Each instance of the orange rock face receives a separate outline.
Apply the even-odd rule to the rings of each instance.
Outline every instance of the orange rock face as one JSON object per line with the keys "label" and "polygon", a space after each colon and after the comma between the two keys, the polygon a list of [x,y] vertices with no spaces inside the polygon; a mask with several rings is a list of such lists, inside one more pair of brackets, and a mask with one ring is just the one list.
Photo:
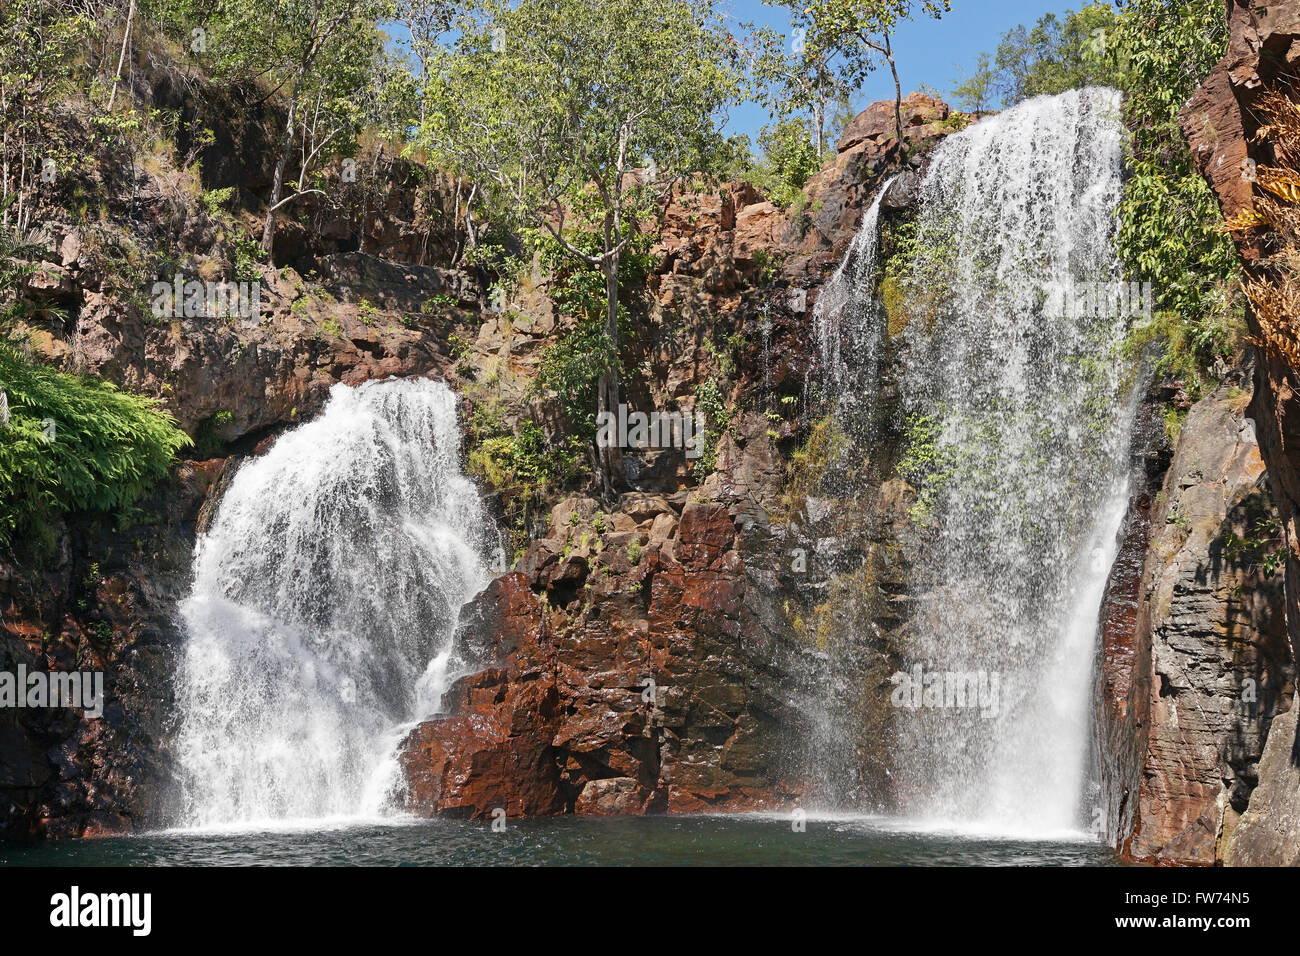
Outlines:
{"label": "orange rock face", "polygon": [[798,722],[778,723],[766,698],[779,696],[776,675],[764,672],[764,657],[774,640],[758,623],[732,516],[723,504],[686,503],[675,536],[657,547],[648,544],[634,565],[623,550],[601,562],[602,574],[583,570],[577,581],[569,572],[576,562],[553,554],[554,539],[536,542],[520,565],[531,573],[513,572],[493,582],[465,612],[459,637],[463,647],[488,666],[455,682],[446,697],[445,715],[424,722],[408,737],[402,757],[410,809],[421,814],[484,817],[500,806],[510,816],[571,812],[601,814],[781,807],[799,794],[782,772]]}

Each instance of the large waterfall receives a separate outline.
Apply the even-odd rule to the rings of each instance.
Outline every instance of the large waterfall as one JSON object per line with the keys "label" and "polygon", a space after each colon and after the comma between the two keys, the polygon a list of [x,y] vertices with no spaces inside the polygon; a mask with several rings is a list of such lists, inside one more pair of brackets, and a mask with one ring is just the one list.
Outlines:
{"label": "large waterfall", "polygon": [[178,681],[178,760],[184,791],[185,826],[250,825],[279,821],[372,815],[385,810],[394,767],[393,750],[403,725],[435,710],[447,678],[451,639],[459,607],[490,579],[497,546],[476,490],[459,470],[459,437],[454,396],[444,384],[423,380],[392,380],[351,387],[336,384],[321,415],[279,438],[265,455],[241,467],[222,498],[213,526],[196,547],[193,591],[181,608],[188,637]]}
{"label": "large waterfall", "polygon": [[[1044,836],[1083,828],[1091,725],[1090,703],[1098,610],[1127,502],[1127,451],[1135,388],[1120,349],[1134,304],[1121,278],[1113,240],[1122,161],[1118,93],[1094,87],[1030,100],[947,138],[936,150],[920,186],[910,273],[902,284],[909,319],[893,340],[904,470],[920,495],[912,512],[921,531],[905,543],[916,610],[897,647],[892,787],[898,812],[931,823]],[[858,310],[871,320],[859,333],[879,342],[886,335],[879,307]],[[871,298],[875,263],[856,266],[860,298]],[[855,353],[875,357],[875,346],[858,345]],[[864,226],[875,233],[874,209]]]}

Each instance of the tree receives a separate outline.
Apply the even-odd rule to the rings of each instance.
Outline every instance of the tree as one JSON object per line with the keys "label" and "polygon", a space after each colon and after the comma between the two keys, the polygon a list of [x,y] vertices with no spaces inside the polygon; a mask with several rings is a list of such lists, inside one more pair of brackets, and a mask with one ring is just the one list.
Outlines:
{"label": "tree", "polygon": [[978,55],[974,69],[968,74],[959,78],[960,82],[953,90],[955,102],[963,109],[979,115],[988,109],[992,100],[996,78],[992,63],[992,55],[986,52]]}
{"label": "tree", "polygon": [[1224,229],[1218,201],[1198,169],[1179,124],[1179,112],[1228,47],[1228,31],[1220,0],[1127,0],[1113,37],[1127,65],[1124,116],[1132,135],[1128,169],[1117,214],[1116,248],[1131,278],[1152,282],[1155,309],[1170,324],[1170,348],[1162,359],[1160,370],[1180,375],[1195,394],[1199,370],[1231,350],[1231,328],[1239,265],[1233,244]]}
{"label": "tree", "polygon": [[90,35],[92,21],[69,0],[8,0],[0,6],[0,130],[0,223],[21,235],[32,223],[38,190],[50,183],[68,159],[55,136],[56,118],[64,98],[75,90],[76,66]]}
{"label": "tree", "polygon": [[[888,65],[894,82],[896,134],[901,147],[903,140],[901,113],[901,86],[892,44],[892,36],[900,20],[910,19],[914,5],[912,0],[781,0],[781,5],[789,7],[792,28],[804,31],[809,57],[835,65],[842,81],[850,88],[858,87],[866,75],[877,67],[881,59]],[[937,18],[950,9],[949,0],[921,0],[917,5],[923,12]]]}
{"label": "tree", "polygon": [[831,66],[831,50],[811,49],[802,34],[787,42],[787,38],[771,28],[743,24],[749,35],[751,72],[756,85],[758,97],[774,119],[786,119],[796,112],[807,110],[810,121],[807,125],[812,137],[812,146],[819,157],[825,149],[825,134],[828,105],[848,94],[845,86]]}
{"label": "tree", "polygon": [[[458,5],[454,0],[397,0],[395,14],[397,20],[406,26],[409,36],[409,50],[420,72],[421,86],[427,83],[427,66],[432,52],[443,36],[450,32],[455,22]],[[422,112],[420,119],[425,119]]]}
{"label": "tree", "polygon": [[[740,83],[735,42],[720,26],[712,0],[491,0],[471,19],[464,19],[455,49],[429,51],[426,119],[419,134],[436,165],[446,166],[489,190],[532,235],[604,277],[607,356],[597,389],[598,413],[615,412],[619,401],[618,360],[621,258],[636,234],[636,224],[675,182],[694,172],[708,172],[731,154],[719,132],[719,112],[738,95]],[[597,455],[605,494],[614,492],[616,452],[598,441]]]}
{"label": "tree", "polygon": [[1004,104],[1011,105],[1028,97],[1053,94],[1089,85],[1123,86],[1123,69],[1117,37],[1117,14],[1108,4],[1093,3],[1076,11],[1066,11],[1061,21],[1051,12],[1040,18],[1031,29],[1021,24],[1003,35],[994,60],[995,83]]}
{"label": "tree", "polygon": [[814,151],[804,120],[793,118],[764,126],[759,135],[759,145],[763,152],[762,161],[746,176],[766,192],[773,203],[782,208],[789,207],[810,177],[821,167],[821,155]]}
{"label": "tree", "polygon": [[[205,44],[220,73],[241,79],[260,77],[271,83],[271,95],[284,93],[286,117],[278,150],[261,242],[264,252],[272,254],[278,210],[302,196],[323,191],[303,188],[312,163],[322,160],[331,144],[361,119],[355,101],[373,74],[383,44],[374,23],[392,11],[388,0],[216,0]],[[301,138],[299,178],[292,193],[284,197],[287,168],[298,138]]]}

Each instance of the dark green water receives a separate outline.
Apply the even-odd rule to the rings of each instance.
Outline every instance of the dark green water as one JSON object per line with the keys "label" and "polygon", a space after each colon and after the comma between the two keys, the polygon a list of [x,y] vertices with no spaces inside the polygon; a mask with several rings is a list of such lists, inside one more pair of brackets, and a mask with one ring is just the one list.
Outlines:
{"label": "dark green water", "polygon": [[257,832],[169,832],[126,838],[52,842],[24,847],[0,847],[0,865],[142,866],[147,865],[716,865],[1081,866],[1114,865],[1117,859],[1109,849],[1094,843],[1024,841],[896,829],[877,819],[807,819],[805,832],[794,832],[788,816],[680,816],[676,817],[560,818],[510,821],[505,832],[493,832],[489,823],[441,820],[378,825],[372,824]]}

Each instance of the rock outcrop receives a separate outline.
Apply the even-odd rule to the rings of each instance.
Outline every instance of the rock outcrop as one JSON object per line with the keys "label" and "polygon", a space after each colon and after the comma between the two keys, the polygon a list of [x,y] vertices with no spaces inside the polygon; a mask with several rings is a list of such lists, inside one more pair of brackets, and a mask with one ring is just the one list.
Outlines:
{"label": "rock outcrop", "polygon": [[[1180,121],[1195,160],[1218,197],[1225,216],[1233,217],[1252,206],[1253,184],[1249,166],[1277,165],[1270,137],[1260,135],[1260,101],[1269,91],[1300,99],[1300,7],[1294,4],[1253,4],[1240,0],[1228,0],[1226,11],[1229,35],[1228,51],[1180,114]],[[1260,351],[1250,414],[1257,426],[1260,449],[1279,516],[1284,544],[1285,610],[1293,662],[1300,658],[1300,396],[1295,387],[1297,371],[1271,347]],[[1300,791],[1287,784],[1300,757],[1294,738],[1294,719],[1273,722],[1281,737],[1275,741],[1271,733],[1266,749],[1269,758],[1260,765],[1260,785],[1247,810],[1248,826],[1242,833],[1243,849],[1236,852],[1231,836],[1224,855],[1230,862],[1277,863],[1293,857],[1294,841],[1287,850],[1282,834],[1294,834],[1300,813]],[[1258,277],[1264,237],[1260,229],[1233,233],[1246,272]],[[1246,316],[1255,336],[1262,334],[1258,321],[1249,308]],[[1293,705],[1288,697],[1280,702],[1279,709]]]}
{"label": "rock outcrop", "polygon": [[1279,527],[1248,407],[1253,369],[1249,364],[1229,375],[1216,391],[1190,409],[1162,487],[1150,510],[1149,542],[1131,646],[1105,643],[1104,692],[1112,701],[1127,686],[1127,699],[1117,709],[1123,730],[1106,735],[1117,754],[1132,750],[1117,781],[1119,801],[1111,808],[1121,825],[1121,848],[1132,858],[1159,862],[1212,864],[1223,858],[1223,845],[1252,796],[1269,726],[1289,699],[1295,677],[1286,633]]}
{"label": "rock outcrop", "polygon": [[403,746],[409,807],[420,814],[487,816],[500,807],[510,816],[570,812],[603,814],[757,809],[786,807],[803,792],[797,753],[817,666],[786,622],[769,585],[746,564],[737,519],[721,504],[634,497],[614,516],[606,516],[591,499],[557,505],[547,538],[534,542],[514,572],[496,580],[463,613],[457,649],[481,669],[456,681],[445,696],[446,713],[417,726]]}

